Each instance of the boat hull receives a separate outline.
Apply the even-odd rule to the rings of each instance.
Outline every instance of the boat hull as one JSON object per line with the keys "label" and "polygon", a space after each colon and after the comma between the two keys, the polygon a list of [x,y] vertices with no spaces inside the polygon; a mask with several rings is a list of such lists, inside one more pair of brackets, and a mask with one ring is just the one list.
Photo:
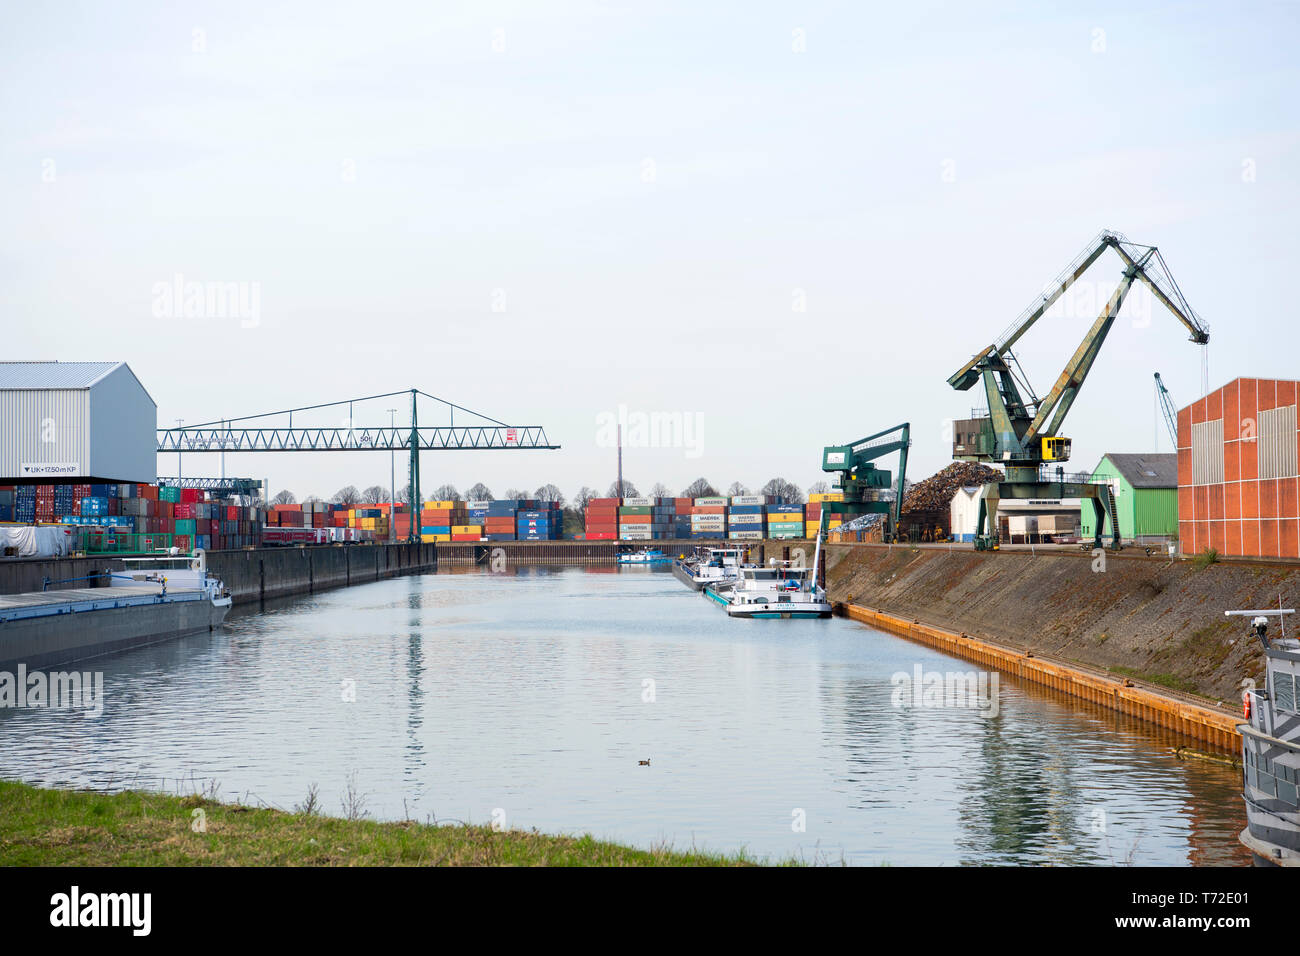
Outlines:
{"label": "boat hull", "polygon": [[685,585],[693,590],[702,590],[707,582],[701,581],[697,581],[689,569],[680,561],[673,561],[672,571],[675,577]]}
{"label": "boat hull", "polygon": [[743,605],[729,604],[726,609],[729,616],[738,618],[761,619],[830,618],[833,610],[829,604],[816,603],[805,605],[761,605],[757,604]]}
{"label": "boat hull", "polygon": [[50,667],[98,657],[136,647],[159,643],[192,634],[209,632],[222,624],[230,607],[230,598],[214,601],[204,594],[193,599],[97,608],[3,621],[0,625],[0,669],[11,670],[17,663],[24,663],[29,669]]}

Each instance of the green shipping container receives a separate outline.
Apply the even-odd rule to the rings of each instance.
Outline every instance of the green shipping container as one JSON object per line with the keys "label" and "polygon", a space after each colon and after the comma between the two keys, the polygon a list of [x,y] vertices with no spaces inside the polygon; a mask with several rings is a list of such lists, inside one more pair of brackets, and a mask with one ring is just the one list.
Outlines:
{"label": "green shipping container", "polygon": [[619,515],[652,515],[654,509],[650,506],[621,506],[618,510]]}
{"label": "green shipping container", "polygon": [[159,500],[175,503],[181,501],[181,491],[180,487],[164,486],[159,488]]}
{"label": "green shipping container", "polygon": [[180,535],[192,535],[196,534],[196,523],[195,519],[177,519],[175,522],[175,534]]}

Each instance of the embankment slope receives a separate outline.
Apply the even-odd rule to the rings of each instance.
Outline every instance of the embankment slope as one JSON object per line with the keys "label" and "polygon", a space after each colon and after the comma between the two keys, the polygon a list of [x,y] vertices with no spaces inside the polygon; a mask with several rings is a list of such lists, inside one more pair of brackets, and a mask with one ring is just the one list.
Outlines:
{"label": "embankment slope", "polygon": [[1224,609],[1276,607],[1280,598],[1292,607],[1298,595],[1300,568],[1220,563],[1199,567],[1194,561],[1107,556],[1104,570],[1094,570],[1097,561],[1085,554],[976,553],[972,551],[832,545],[826,566],[832,601],[859,604],[980,638],[1142,679],[1235,706],[1242,677],[1262,678],[1263,655],[1240,618],[1224,618]]}

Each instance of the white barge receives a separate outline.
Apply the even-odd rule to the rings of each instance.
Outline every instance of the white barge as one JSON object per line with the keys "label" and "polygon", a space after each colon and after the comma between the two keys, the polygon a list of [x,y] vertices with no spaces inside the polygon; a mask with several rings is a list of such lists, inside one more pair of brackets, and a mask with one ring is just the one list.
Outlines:
{"label": "white barge", "polygon": [[743,551],[739,548],[712,548],[690,557],[680,558],[673,562],[673,573],[681,582],[694,590],[701,590],[710,585],[717,586],[734,582],[739,575],[739,571],[743,561]]}
{"label": "white barge", "polygon": [[100,656],[133,647],[161,642],[189,634],[211,631],[222,624],[233,602],[222,582],[207,575],[201,555],[187,568],[113,573],[113,586],[0,595],[0,670],[8,670],[20,662],[29,668],[53,666]]}

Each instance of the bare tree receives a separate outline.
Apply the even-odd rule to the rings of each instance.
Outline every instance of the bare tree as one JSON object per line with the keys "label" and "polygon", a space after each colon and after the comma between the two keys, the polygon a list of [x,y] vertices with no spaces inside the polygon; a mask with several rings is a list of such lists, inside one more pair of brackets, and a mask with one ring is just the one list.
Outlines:
{"label": "bare tree", "polygon": [[296,504],[296,499],[294,495],[291,491],[284,489],[277,493],[271,500],[271,505]]}
{"label": "bare tree", "polygon": [[472,486],[465,494],[467,500],[493,500],[493,495],[490,489],[483,483],[479,482]]}
{"label": "bare tree", "polygon": [[599,497],[599,492],[595,489],[584,485],[579,490],[573,501],[573,505],[577,511],[582,512],[593,498]]}
{"label": "bare tree", "polygon": [[799,487],[781,477],[777,477],[770,480],[761,488],[759,494],[780,497],[785,504],[800,504],[804,502],[804,495]]}
{"label": "bare tree", "polygon": [[657,482],[652,487],[650,491],[650,496],[658,498],[663,497],[672,497],[672,493],[666,485],[661,482]]}
{"label": "bare tree", "polygon": [[303,499],[303,504],[313,504],[318,503],[323,501],[322,497],[315,495],[310,495]]}
{"label": "bare tree", "polygon": [[508,488],[505,495],[506,500],[519,500],[526,499],[530,496],[527,491],[515,488]]}
{"label": "bare tree", "polygon": [[719,493],[709,481],[702,477],[699,477],[684,489],[681,496],[691,498],[719,496]]}
{"label": "bare tree", "polygon": [[374,485],[366,488],[361,494],[361,499],[363,503],[370,504],[376,504],[389,501],[389,494],[388,490],[382,486]]}
{"label": "bare tree", "polygon": [[741,482],[737,481],[731,484],[727,491],[728,496],[746,495],[750,494],[749,488]]}
{"label": "bare tree", "polygon": [[547,484],[540,487],[533,493],[532,497],[538,501],[550,503],[562,509],[565,502],[565,497],[557,486],[553,484]]}
{"label": "bare tree", "polygon": [[809,494],[820,493],[826,493],[830,491],[830,486],[826,481],[822,480],[813,483],[809,486],[808,491]]}
{"label": "bare tree", "polygon": [[460,492],[453,484],[443,484],[431,493],[433,500],[453,501],[457,501],[461,500]]}
{"label": "bare tree", "polygon": [[409,482],[401,488],[398,495],[398,501],[405,503],[410,501],[412,492],[411,485]]}
{"label": "bare tree", "polygon": [[355,505],[361,502],[361,495],[357,488],[353,485],[349,485],[342,488],[334,494],[334,498],[335,502],[345,505]]}
{"label": "bare tree", "polygon": [[607,493],[607,497],[638,497],[639,493],[635,485],[631,482],[625,479],[623,482],[623,487],[620,494],[619,486],[617,481],[612,482]]}

